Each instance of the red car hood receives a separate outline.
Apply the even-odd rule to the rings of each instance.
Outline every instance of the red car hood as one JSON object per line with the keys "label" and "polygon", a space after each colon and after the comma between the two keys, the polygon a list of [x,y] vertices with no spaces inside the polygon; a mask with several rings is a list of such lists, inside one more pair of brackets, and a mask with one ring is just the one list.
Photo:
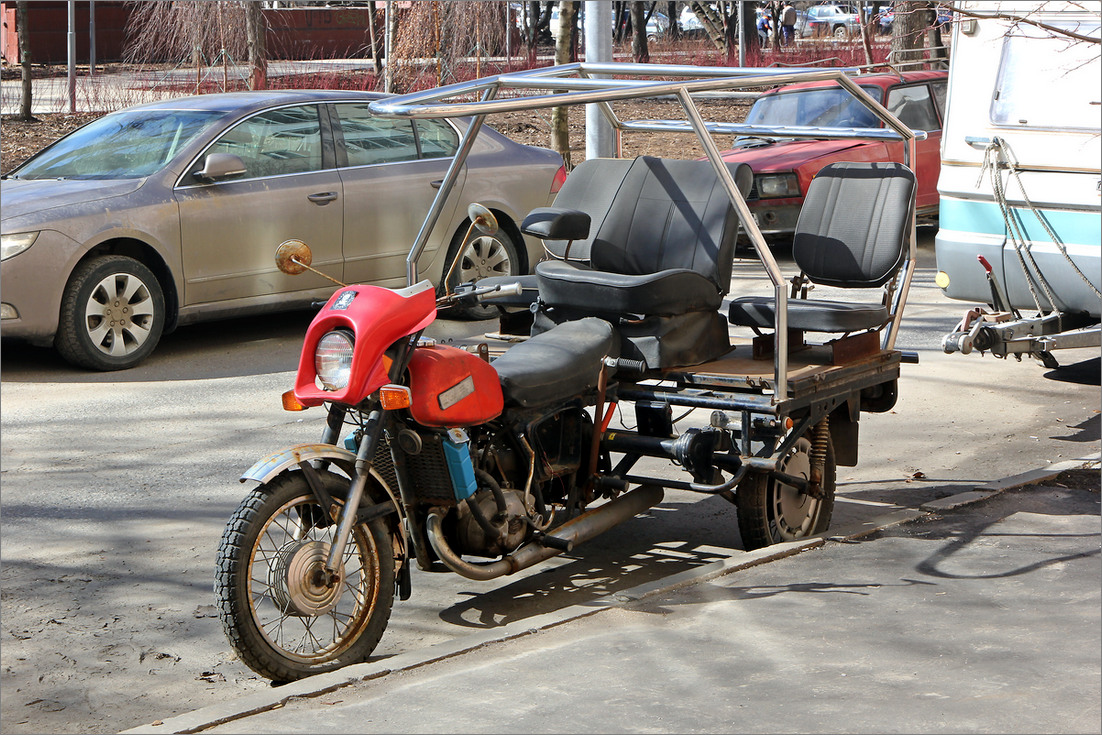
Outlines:
{"label": "red car hood", "polygon": [[728,149],[721,154],[726,162],[739,162],[749,164],[755,173],[786,171],[793,171],[802,165],[821,157],[849,149],[872,148],[883,144],[876,142],[845,140],[791,140],[765,145]]}

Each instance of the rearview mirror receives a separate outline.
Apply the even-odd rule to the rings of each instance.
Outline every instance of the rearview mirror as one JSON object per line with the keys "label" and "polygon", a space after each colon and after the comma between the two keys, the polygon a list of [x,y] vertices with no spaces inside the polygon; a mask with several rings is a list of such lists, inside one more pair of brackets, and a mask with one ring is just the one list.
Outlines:
{"label": "rearview mirror", "polygon": [[196,172],[195,176],[203,180],[213,182],[245,174],[247,169],[241,158],[236,155],[225,153],[212,153],[205,158],[203,170]]}
{"label": "rearview mirror", "polygon": [[491,236],[497,234],[499,227],[496,218],[488,208],[476,202],[469,205],[467,212],[473,226],[485,235]]}

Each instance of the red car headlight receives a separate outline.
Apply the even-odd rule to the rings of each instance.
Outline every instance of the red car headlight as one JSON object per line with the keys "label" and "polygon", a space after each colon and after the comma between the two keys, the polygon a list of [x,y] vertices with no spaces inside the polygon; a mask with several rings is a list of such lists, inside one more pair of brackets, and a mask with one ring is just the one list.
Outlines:
{"label": "red car headlight", "polygon": [[793,173],[785,173],[783,174],[763,174],[755,177],[755,186],[759,199],[790,197],[800,197],[800,191],[797,176]]}

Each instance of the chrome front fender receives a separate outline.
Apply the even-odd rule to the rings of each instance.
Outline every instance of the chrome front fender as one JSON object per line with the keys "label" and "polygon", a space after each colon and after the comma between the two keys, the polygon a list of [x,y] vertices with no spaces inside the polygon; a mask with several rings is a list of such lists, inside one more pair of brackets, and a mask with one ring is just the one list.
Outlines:
{"label": "chrome front fender", "polygon": [[257,462],[239,478],[241,483],[251,479],[261,483],[266,483],[290,467],[295,466],[304,461],[319,460],[330,460],[352,477],[356,455],[349,451],[330,444],[319,443],[298,445],[280,450]]}
{"label": "chrome front fender", "polygon": [[[302,462],[317,460],[326,460],[335,464],[350,477],[354,476],[356,455],[348,450],[330,444],[317,443],[292,446],[276,452],[257,462],[239,477],[240,482],[254,480],[263,484],[291,468],[296,467]],[[370,476],[385,492],[398,511],[400,517],[404,517],[403,508],[396,493],[396,488],[391,488],[379,473],[373,467],[370,472]]]}

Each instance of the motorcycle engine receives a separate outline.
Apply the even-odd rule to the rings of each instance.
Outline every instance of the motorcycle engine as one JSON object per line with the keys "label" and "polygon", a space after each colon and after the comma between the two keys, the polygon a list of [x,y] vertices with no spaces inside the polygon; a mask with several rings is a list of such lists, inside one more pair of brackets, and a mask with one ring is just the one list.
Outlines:
{"label": "motorcycle engine", "polygon": [[[527,519],[537,514],[531,503],[526,504],[522,493],[518,490],[481,487],[469,500],[458,505],[455,530],[458,549],[461,553],[492,558],[512,552],[528,540],[531,535],[531,525]],[[477,510],[472,512],[471,504],[475,505]]]}

